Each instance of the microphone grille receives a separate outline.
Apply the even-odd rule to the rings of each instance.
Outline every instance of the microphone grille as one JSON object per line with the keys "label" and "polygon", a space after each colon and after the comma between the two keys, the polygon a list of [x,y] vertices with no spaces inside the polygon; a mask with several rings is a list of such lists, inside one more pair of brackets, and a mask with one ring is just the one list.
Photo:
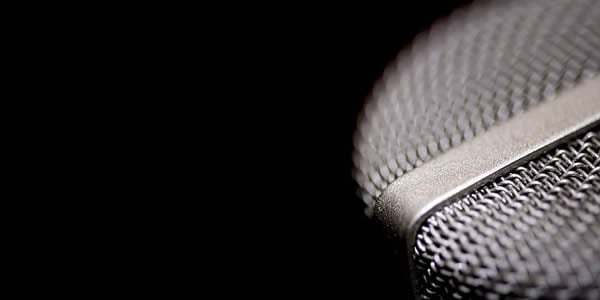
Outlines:
{"label": "microphone grille", "polygon": [[416,293],[425,299],[600,299],[600,264],[597,256],[600,251],[600,127],[596,127],[547,153],[520,166],[504,176],[438,210],[425,221],[418,230],[412,256],[416,270]]}
{"label": "microphone grille", "polygon": [[600,68],[600,1],[587,0],[570,1],[503,1],[481,2],[457,11],[417,38],[411,49],[404,50],[388,68],[372,94],[359,121],[355,138],[354,175],[370,215],[377,199],[388,185],[399,177],[449,149],[482,133],[491,127],[533,106],[552,99],[558,92],[575,86],[584,80],[596,76]]}

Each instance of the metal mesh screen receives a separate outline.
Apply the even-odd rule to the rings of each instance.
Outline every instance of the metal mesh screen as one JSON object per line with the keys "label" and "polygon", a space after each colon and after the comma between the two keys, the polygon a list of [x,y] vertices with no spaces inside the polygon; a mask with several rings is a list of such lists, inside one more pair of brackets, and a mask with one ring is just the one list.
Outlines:
{"label": "metal mesh screen", "polygon": [[[556,94],[598,74],[600,70],[600,1],[576,0],[572,1],[502,1],[480,2],[458,11],[418,38],[411,49],[404,51],[388,69],[374,91],[359,122],[355,143],[355,175],[369,214],[384,189],[397,178],[453,147],[482,133],[492,126],[545,101],[551,101]],[[595,128],[575,139],[513,170],[509,174],[442,208],[426,220],[419,229],[412,255],[416,268],[418,294],[426,299],[600,299],[600,128]]]}
{"label": "metal mesh screen", "polygon": [[434,26],[415,41],[413,48],[401,53],[397,59],[387,70],[366,106],[358,127],[355,143],[355,175],[369,213],[383,190],[394,180],[439,154],[485,131],[490,127],[541,102],[551,100],[556,93],[574,86],[582,80],[595,76],[600,69],[600,1],[577,0],[573,1],[504,1],[482,2],[461,10]]}
{"label": "metal mesh screen", "polygon": [[443,208],[427,219],[418,231],[413,255],[418,273],[418,289],[421,296],[427,299],[463,299],[467,298],[504,299],[600,299],[600,128],[595,128],[575,140],[517,168],[505,176]]}

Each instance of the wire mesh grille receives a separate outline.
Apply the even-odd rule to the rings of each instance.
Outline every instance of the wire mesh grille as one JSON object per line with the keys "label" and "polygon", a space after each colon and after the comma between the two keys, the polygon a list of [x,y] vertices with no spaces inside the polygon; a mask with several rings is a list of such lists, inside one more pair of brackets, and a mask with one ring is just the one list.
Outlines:
{"label": "wire mesh grille", "polygon": [[597,74],[600,69],[600,1],[577,0],[573,1],[504,1],[482,2],[458,11],[418,38],[411,49],[401,53],[395,62],[389,67],[367,103],[355,136],[355,175],[369,214],[382,191],[394,180],[443,152],[485,131],[490,127],[541,102],[551,100],[555,94]]}
{"label": "wire mesh grille", "polygon": [[427,299],[600,299],[600,126],[544,155],[517,168],[507,175],[436,212],[424,222],[417,234],[413,255],[417,270],[419,295]]}

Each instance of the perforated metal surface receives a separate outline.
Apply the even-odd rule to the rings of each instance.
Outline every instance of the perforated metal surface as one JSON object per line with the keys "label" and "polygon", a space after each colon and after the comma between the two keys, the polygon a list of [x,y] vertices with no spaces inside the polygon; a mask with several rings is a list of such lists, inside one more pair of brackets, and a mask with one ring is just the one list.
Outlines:
{"label": "perforated metal surface", "polygon": [[360,186],[369,213],[383,190],[394,180],[441,153],[482,133],[492,126],[544,101],[549,101],[560,91],[574,86],[584,79],[594,77],[600,69],[600,1],[495,1],[480,3],[460,11],[433,27],[430,32],[421,36],[410,50],[403,52],[388,69],[366,106],[358,127],[355,145],[355,177]]}
{"label": "perforated metal surface", "polygon": [[458,299],[471,298],[506,299],[600,299],[600,128],[596,128],[577,139],[517,168],[507,175],[440,210],[426,220],[418,232],[413,255],[418,273],[418,294],[427,299]]}

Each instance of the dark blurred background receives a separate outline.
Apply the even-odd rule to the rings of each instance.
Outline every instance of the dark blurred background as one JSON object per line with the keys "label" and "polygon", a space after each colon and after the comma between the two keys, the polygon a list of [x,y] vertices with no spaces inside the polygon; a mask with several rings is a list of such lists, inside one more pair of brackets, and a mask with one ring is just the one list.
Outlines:
{"label": "dark blurred background", "polygon": [[[150,292],[168,278],[180,284],[205,280],[187,274],[199,271],[193,263],[199,258],[201,271],[225,284],[218,286],[218,293],[245,292],[272,293],[280,298],[299,295],[320,297],[409,295],[406,268],[375,223],[364,215],[364,206],[352,176],[352,146],[357,117],[367,97],[388,63],[421,31],[466,1],[462,0],[401,1],[395,4],[349,3],[333,7],[317,6],[259,7],[251,2],[252,10],[232,4],[224,9],[224,17],[208,9],[152,7],[162,13],[148,12],[137,6],[129,10],[113,9],[125,19],[118,23],[103,15],[90,21],[95,29],[79,28],[79,22],[63,22],[68,30],[46,29],[52,33],[47,44],[30,48],[35,50],[59,47],[45,55],[58,66],[45,68],[48,73],[63,68],[61,55],[75,61],[68,71],[77,80],[61,82],[77,97],[90,92],[103,100],[89,109],[99,115],[97,121],[86,113],[72,114],[93,124],[91,132],[77,122],[65,122],[65,127],[84,130],[76,135],[90,138],[89,146],[81,143],[68,152],[56,147],[71,159],[80,148],[98,148],[101,154],[84,157],[110,170],[109,185],[103,180],[94,181],[73,171],[86,193],[102,191],[102,199],[115,199],[114,194],[139,200],[125,207],[129,200],[106,204],[107,210],[116,210],[124,225],[103,216],[97,226],[113,223],[114,230],[104,236],[109,241],[119,240],[117,246],[108,245],[98,259],[102,263],[113,258],[107,252],[127,260],[113,264],[130,267],[131,273],[110,271],[109,280],[121,276],[123,286],[140,273],[159,282],[141,280]],[[109,191],[104,186],[133,185],[131,194]],[[216,95],[204,91],[214,86],[199,78],[200,73],[218,82]],[[64,40],[73,40],[76,46],[63,51],[63,40],[55,38],[54,32],[65,34]],[[186,187],[194,187],[201,195],[200,201],[184,192]],[[162,271],[159,265],[182,267],[182,271]],[[126,150],[126,146],[146,139],[151,142]],[[184,207],[178,200],[196,205],[200,202],[201,209]],[[98,80],[81,74],[101,71]],[[199,254],[194,246],[198,244],[211,254]],[[143,244],[125,252],[123,244]],[[91,190],[86,184],[93,181],[101,186]],[[201,149],[217,153],[196,153],[197,142]],[[214,50],[206,56],[195,48]],[[195,222],[210,219],[207,225],[198,226]],[[104,33],[106,24],[113,24],[109,34]],[[152,195],[134,197],[141,190]],[[181,165],[183,170],[162,170]],[[88,14],[80,13],[76,16],[87,20]],[[164,154],[162,147],[169,148],[173,153]],[[86,44],[79,41],[79,36],[89,39]],[[79,213],[80,218],[90,219],[86,213]],[[83,30],[73,36],[70,29]],[[120,98],[136,99],[129,104]],[[77,228],[76,223],[68,223],[68,228]],[[208,232],[209,240],[197,227]],[[180,255],[184,251],[192,252],[190,256]],[[111,134],[104,134],[109,123]],[[174,252],[166,255],[162,247]],[[212,164],[216,165],[215,171],[207,169]],[[141,216],[142,222],[131,216]]]}

